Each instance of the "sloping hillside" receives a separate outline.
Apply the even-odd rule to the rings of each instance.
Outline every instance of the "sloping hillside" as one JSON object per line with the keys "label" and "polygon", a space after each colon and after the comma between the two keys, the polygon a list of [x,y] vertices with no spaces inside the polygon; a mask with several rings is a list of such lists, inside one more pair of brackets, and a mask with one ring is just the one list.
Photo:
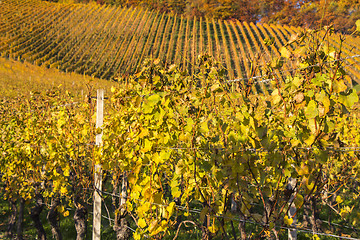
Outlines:
{"label": "sloping hillside", "polygon": [[[52,3],[36,0],[3,0],[1,4],[0,21],[0,52],[1,56],[58,69],[63,71],[80,73],[100,78],[110,79],[135,73],[146,57],[158,58],[167,64],[175,63],[182,69],[187,70],[191,73],[195,70],[196,59],[199,54],[207,52],[223,63],[227,70],[228,79],[247,78],[261,74],[260,70],[254,71],[252,62],[259,57],[258,64],[263,65],[272,57],[280,57],[280,48],[295,34],[302,29],[278,25],[257,24],[234,21],[218,21],[211,19],[191,19],[180,16],[174,16],[152,12],[142,9],[122,8],[111,6],[91,4],[66,4]],[[358,62],[360,58],[355,56],[360,54],[359,38],[347,37],[343,47],[343,57],[347,57],[348,71],[353,80],[360,82],[360,67]],[[339,36],[334,35],[330,42],[337,49],[340,45]],[[265,40],[274,37],[274,44],[270,46],[265,44]]]}
{"label": "sloping hillside", "polygon": [[91,94],[96,95],[95,91],[100,88],[104,88],[109,95],[111,86],[118,86],[114,83],[106,80],[95,79],[91,77],[77,74],[75,73],[65,73],[55,69],[48,69],[27,63],[22,63],[17,61],[5,59],[0,57],[0,99],[10,99],[16,97],[30,96],[30,92],[40,91],[44,91],[52,89],[59,89],[70,92],[74,97],[83,99],[87,95]]}

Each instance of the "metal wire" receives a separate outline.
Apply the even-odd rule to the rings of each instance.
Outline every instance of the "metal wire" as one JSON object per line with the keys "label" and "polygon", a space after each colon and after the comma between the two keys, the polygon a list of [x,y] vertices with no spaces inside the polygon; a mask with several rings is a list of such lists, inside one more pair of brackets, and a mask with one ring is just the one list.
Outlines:
{"label": "metal wire", "polygon": [[[248,80],[260,79],[269,75],[260,75],[256,76],[248,78],[239,78],[231,80],[228,80],[227,83],[231,83],[236,82]],[[298,70],[303,70],[314,67],[319,66],[320,66],[320,63],[316,64],[301,68],[296,68],[284,70],[278,72],[281,73],[290,72]],[[331,63],[348,59],[360,57],[360,53],[356,55],[350,56],[335,60],[323,62],[322,64],[325,63]],[[252,82],[254,83],[268,83],[275,79],[272,78],[262,80]]]}
{"label": "metal wire", "polygon": [[[320,150],[325,151],[323,150],[331,151],[350,152],[360,152],[360,147],[356,146],[346,147],[335,147],[331,146],[333,147],[327,147],[324,149],[320,149],[315,147],[299,148],[294,148],[294,150]],[[228,149],[229,151],[229,148],[200,148],[188,147],[190,148],[184,147],[171,147],[165,148],[157,148],[160,150],[166,149],[173,150],[208,150],[206,151],[214,150],[223,151]],[[262,152],[271,152],[263,148],[256,149],[254,148],[248,148],[246,149],[240,149],[237,151],[242,152],[255,152],[253,153]],[[281,149],[274,149],[274,151],[284,151]]]}

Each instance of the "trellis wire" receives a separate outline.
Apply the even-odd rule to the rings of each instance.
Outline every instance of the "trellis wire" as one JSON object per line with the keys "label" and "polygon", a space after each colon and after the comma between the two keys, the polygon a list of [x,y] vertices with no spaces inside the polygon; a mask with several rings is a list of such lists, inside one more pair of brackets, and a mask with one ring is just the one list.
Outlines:
{"label": "trellis wire", "polygon": [[[338,59],[337,60],[327,61],[320,64],[321,63],[316,64],[301,68],[296,68],[279,71],[279,73],[291,72],[294,71],[299,70],[303,70],[314,67],[319,66],[324,63],[331,63],[348,59],[360,57],[360,53],[356,55],[350,56]],[[259,79],[264,77],[268,75],[260,75],[256,76],[248,78],[239,78],[231,80],[228,80],[227,83],[237,82],[241,81]],[[273,78],[269,78],[268,79],[258,80],[260,81],[255,81],[252,83],[266,83],[270,82],[274,80]]]}
{"label": "trellis wire", "polygon": [[[349,147],[327,147],[323,149],[318,148],[314,147],[294,148],[292,149],[297,150],[318,150],[325,151],[323,150],[330,151],[350,152],[360,152],[360,147],[356,146],[353,146]],[[175,150],[208,150],[206,151],[215,150],[221,151],[225,150],[229,150],[229,148],[204,148],[184,147],[167,147],[169,148],[163,147],[165,148],[157,148],[160,150],[164,149]],[[271,152],[263,148],[258,149],[254,148],[247,148],[245,149],[239,149],[239,152],[255,152],[253,153],[260,152]],[[274,149],[274,151],[284,151],[281,149]]]}

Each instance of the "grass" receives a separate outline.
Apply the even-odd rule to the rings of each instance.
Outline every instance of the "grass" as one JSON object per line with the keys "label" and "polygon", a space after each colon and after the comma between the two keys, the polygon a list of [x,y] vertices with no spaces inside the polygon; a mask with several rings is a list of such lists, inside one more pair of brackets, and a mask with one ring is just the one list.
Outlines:
{"label": "grass", "polygon": [[[74,221],[72,217],[74,213],[73,211],[70,211],[70,216],[66,217],[60,216],[60,222],[61,232],[63,239],[76,239],[76,232],[74,224]],[[8,225],[8,221],[10,213],[10,208],[8,202],[5,200],[2,192],[0,192],[0,239],[4,239],[5,233],[7,229]],[[26,203],[25,206],[24,216],[23,231],[23,235],[25,240],[29,239],[36,239],[37,233],[29,214],[32,203]],[[105,240],[109,239],[116,239],[115,234],[110,225],[109,227],[109,222],[103,219],[102,224],[102,234],[101,239]],[[41,214],[41,221],[43,224],[44,229],[46,233],[47,239],[52,239],[51,227],[46,217],[49,208],[45,207]],[[92,233],[92,214],[88,214],[87,239],[91,239]]]}

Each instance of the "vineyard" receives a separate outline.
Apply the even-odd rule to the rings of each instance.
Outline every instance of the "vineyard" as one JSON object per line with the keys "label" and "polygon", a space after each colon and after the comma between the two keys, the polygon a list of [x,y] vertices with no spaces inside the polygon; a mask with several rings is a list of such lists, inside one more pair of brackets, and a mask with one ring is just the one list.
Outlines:
{"label": "vineyard", "polygon": [[[55,3],[35,0],[0,0],[0,85],[0,149],[0,238],[15,239],[72,239],[135,239],[272,239],[313,239],[360,239],[360,107],[358,94],[360,79],[360,38],[353,35],[339,35],[329,26],[321,26],[320,30],[307,30],[285,26],[186,17],[155,12],[139,8],[123,8],[92,3],[86,4]],[[360,19],[355,30],[360,32]]]}
{"label": "vineyard", "polygon": [[[144,60],[149,57],[159,60],[167,65],[175,64],[190,74],[194,74],[196,70],[196,60],[198,55],[207,53],[215,57],[225,68],[227,79],[246,79],[263,74],[262,69],[272,58],[280,56],[282,47],[302,29],[279,25],[257,24],[234,21],[219,21],[212,19],[192,19],[181,16],[162,14],[139,8],[122,8],[111,6],[91,4],[60,4],[34,0],[3,0],[1,4],[0,21],[0,52],[1,56],[61,70],[67,72],[74,72],[105,79],[118,79],[139,71]],[[360,81],[360,68],[357,55],[360,54],[360,41],[358,37],[346,36],[345,41],[341,40],[340,35],[333,34],[328,38],[329,49],[342,47],[342,56],[346,58],[346,70],[355,83]],[[285,70],[291,70],[293,63],[288,63]]]}
{"label": "vineyard", "polygon": [[[25,96],[2,98],[0,102],[0,200],[3,237],[13,239],[47,239],[51,235],[56,239],[88,239],[91,234],[94,239],[242,239],[359,239],[360,225],[359,205],[360,193],[359,159],[360,133],[359,96],[348,74],[355,65],[348,65],[355,58],[345,57],[346,45],[331,50],[330,44],[335,42],[330,28],[322,32],[304,31],[282,43],[287,47],[277,48],[275,37],[254,46],[259,51],[266,48],[269,54],[278,49],[281,56],[265,66],[265,56],[250,51],[249,65],[243,65],[253,76],[246,84],[240,79],[229,79],[229,74],[236,74],[236,68],[230,70],[223,67],[225,63],[235,61],[229,56],[232,51],[220,48],[221,38],[232,25],[218,25],[208,19],[199,29],[208,35],[196,34],[202,49],[214,50],[215,59],[208,54],[197,56],[189,51],[187,56],[169,55],[178,65],[163,66],[159,59],[147,59],[137,73],[109,88],[103,97],[103,90],[96,95],[92,87],[88,87],[88,93],[77,96],[54,82],[51,89],[34,91]],[[36,66],[33,70],[1,60],[0,72],[16,75],[5,86],[23,76],[24,84],[37,73],[43,78],[53,79],[51,69]],[[147,25],[146,12],[92,5],[93,16],[103,11],[116,18],[112,11],[119,11],[130,15],[123,21],[134,18]],[[172,47],[177,52],[184,51],[180,39],[188,39],[196,28],[180,17],[179,38],[173,35],[169,38],[177,44]],[[84,22],[90,23],[86,10],[91,5],[64,5],[58,13],[76,14]],[[258,29],[243,40],[249,49],[253,46],[250,39],[267,27],[243,24],[242,34],[234,32],[236,37],[244,36],[252,29]],[[65,56],[79,39],[67,39],[50,46]],[[150,31],[155,36],[153,44],[162,46],[154,55],[170,48],[157,31]],[[42,18],[47,19],[52,13],[45,13],[51,6],[53,13],[60,5],[42,2],[36,11],[44,11]],[[19,25],[19,29],[8,29],[4,32],[23,31],[40,33],[58,29],[32,29]],[[168,16],[152,13],[160,25],[172,30],[175,25],[167,25]],[[12,58],[23,58],[18,40],[14,39]],[[114,61],[109,64],[103,62],[97,67],[104,67],[108,73],[122,64]],[[110,52],[100,47],[104,56],[120,55],[118,51]],[[78,25],[71,28],[74,34],[78,31],[90,31]],[[185,42],[185,48],[195,48],[195,42]],[[25,11],[23,18],[32,18],[30,11]],[[206,36],[214,36],[215,42],[205,40]],[[35,53],[48,52],[50,48],[40,51],[41,44]],[[131,55],[136,47],[130,47],[126,54]],[[28,37],[28,44],[39,39]],[[210,30],[209,26],[219,26],[219,30]],[[87,46],[77,50],[86,54]],[[74,84],[69,85],[76,91],[81,90]],[[263,86],[265,82],[269,85],[270,93]],[[233,36],[227,40],[235,46]],[[24,44],[24,55],[30,45]],[[264,89],[265,94],[260,94],[258,89]],[[66,33],[64,28],[56,34]],[[183,69],[189,67],[190,74]],[[42,39],[47,41],[52,35]]]}

